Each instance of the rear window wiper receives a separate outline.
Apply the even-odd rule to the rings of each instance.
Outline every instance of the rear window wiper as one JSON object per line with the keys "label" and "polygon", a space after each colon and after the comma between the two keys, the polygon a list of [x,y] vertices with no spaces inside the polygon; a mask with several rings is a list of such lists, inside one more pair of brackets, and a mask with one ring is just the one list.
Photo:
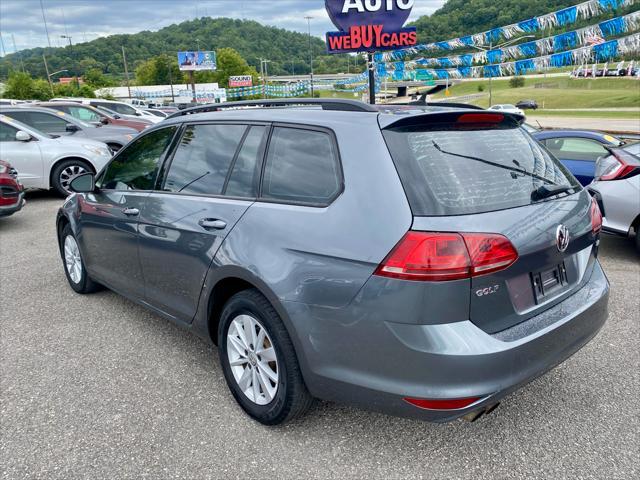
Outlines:
{"label": "rear window wiper", "polygon": [[[556,185],[554,182],[546,178],[530,172],[522,167],[518,168],[505,165],[474,156],[470,156],[448,151],[441,148],[438,143],[432,140],[432,142],[435,148],[442,153],[479,162],[512,172],[512,178],[515,179],[522,175],[537,179],[551,185]],[[517,161],[515,165],[519,165]]]}
{"label": "rear window wiper", "polygon": [[577,187],[570,185],[542,185],[532,192],[532,200],[537,201],[541,200],[570,191],[574,191]]}

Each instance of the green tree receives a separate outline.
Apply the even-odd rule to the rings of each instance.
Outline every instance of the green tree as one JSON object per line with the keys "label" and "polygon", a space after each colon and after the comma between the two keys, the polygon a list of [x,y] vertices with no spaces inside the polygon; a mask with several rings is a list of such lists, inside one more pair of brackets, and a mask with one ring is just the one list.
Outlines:
{"label": "green tree", "polygon": [[22,72],[12,72],[7,80],[4,95],[3,97],[20,100],[27,100],[33,98],[34,88],[33,80],[29,74]]}
{"label": "green tree", "polygon": [[173,58],[166,54],[162,54],[140,64],[136,69],[135,74],[135,80],[137,85],[165,85],[171,83],[182,83],[183,79],[178,65],[177,58]]}
{"label": "green tree", "polygon": [[87,70],[83,76],[84,81],[91,86],[95,88],[101,88],[105,87],[114,86],[114,82],[107,77],[99,68],[92,68]]}
{"label": "green tree", "polygon": [[229,80],[229,76],[249,75],[253,76],[254,84],[258,81],[258,74],[255,68],[249,65],[245,59],[241,56],[239,52],[232,48],[223,48],[217,51],[217,70],[212,72],[196,72],[196,80],[200,83],[217,82],[220,86],[224,88],[228,87]]}

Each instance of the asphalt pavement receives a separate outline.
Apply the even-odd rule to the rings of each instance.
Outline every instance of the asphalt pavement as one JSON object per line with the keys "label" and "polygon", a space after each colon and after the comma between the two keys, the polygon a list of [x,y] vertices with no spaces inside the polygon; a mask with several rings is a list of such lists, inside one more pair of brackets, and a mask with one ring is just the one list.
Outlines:
{"label": "asphalt pavement", "polygon": [[326,479],[553,478],[639,478],[640,413],[640,258],[629,240],[604,237],[600,257],[612,285],[609,322],[590,344],[557,368],[507,398],[495,412],[473,424],[460,421],[442,425],[391,417],[331,403],[320,403],[305,418],[280,428],[264,427],[245,416],[226,388],[215,348],[161,318],[107,290],[87,297],[74,294],[67,284],[56,245],[54,220],[61,201],[45,194],[31,194],[23,212],[0,221],[0,470],[3,478],[108,479],[150,478],[157,479],[244,478]]}

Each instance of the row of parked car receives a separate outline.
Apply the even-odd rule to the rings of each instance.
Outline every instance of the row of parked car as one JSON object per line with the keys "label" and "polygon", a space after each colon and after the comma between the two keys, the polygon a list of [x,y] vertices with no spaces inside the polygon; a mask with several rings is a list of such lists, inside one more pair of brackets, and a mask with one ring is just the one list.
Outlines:
{"label": "row of parked car", "polygon": [[[52,189],[62,196],[70,194],[70,182],[81,173],[100,171],[110,158],[137,135],[178,110],[174,107],[144,108],[138,105],[100,99],[55,99],[49,102],[0,105],[0,142],[2,159],[10,162],[18,169],[20,181],[26,188]],[[639,227],[640,215],[638,177],[638,145],[627,145],[621,139],[602,132],[574,130],[541,130],[525,123],[522,127],[565,165],[583,186],[587,186],[606,213],[604,229],[612,234],[629,235]],[[3,165],[0,169],[3,173],[2,202],[10,203],[16,209],[23,200],[16,186],[8,187],[10,167]],[[524,115],[518,108],[510,105],[496,105],[491,111]],[[0,203],[7,213],[12,209]]]}

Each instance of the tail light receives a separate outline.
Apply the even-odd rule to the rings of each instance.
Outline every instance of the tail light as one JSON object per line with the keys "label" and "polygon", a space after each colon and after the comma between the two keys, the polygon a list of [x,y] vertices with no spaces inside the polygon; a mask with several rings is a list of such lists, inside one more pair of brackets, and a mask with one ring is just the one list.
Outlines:
{"label": "tail light", "polygon": [[593,234],[596,235],[600,233],[602,229],[603,219],[600,209],[596,200],[592,198],[590,210],[590,214]]}
{"label": "tail light", "polygon": [[496,234],[464,233],[442,233],[409,231],[376,270],[375,275],[406,280],[425,281],[446,281],[470,278],[506,269],[516,261],[518,257],[516,250],[506,237]]}
{"label": "tail light", "polygon": [[601,169],[602,173],[598,180],[603,181],[607,181],[623,179],[640,170],[640,164],[635,156],[634,156],[619,149],[617,150],[611,150],[611,155],[599,161],[603,164],[598,167]]}

